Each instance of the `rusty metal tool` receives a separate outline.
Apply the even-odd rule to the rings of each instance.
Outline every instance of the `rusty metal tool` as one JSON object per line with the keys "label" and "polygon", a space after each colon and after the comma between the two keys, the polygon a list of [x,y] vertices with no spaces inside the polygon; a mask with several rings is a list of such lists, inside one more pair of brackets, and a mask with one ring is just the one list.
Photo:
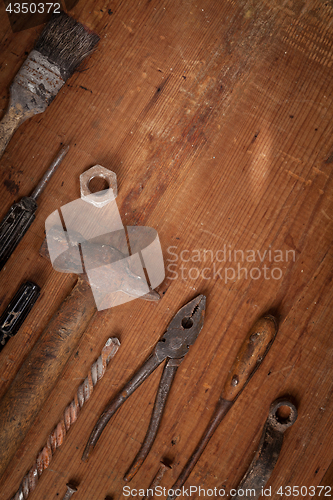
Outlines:
{"label": "rusty metal tool", "polygon": [[[95,301],[85,275],[80,275],[74,287],[52,318],[44,330],[21,367],[9,389],[0,402],[0,477],[2,475],[51,391],[71,355],[96,311]],[[149,300],[157,300],[161,297],[153,290],[146,295],[139,298]],[[111,250],[105,253],[105,257],[114,258]],[[45,247],[41,253],[45,256]]]}
{"label": "rusty metal tool", "polygon": [[149,499],[154,497],[155,488],[159,485],[163,477],[166,472],[172,469],[172,467],[162,461],[161,460],[159,469],[150,485],[147,490],[147,493],[143,500],[149,500]]}
{"label": "rusty metal tool", "polygon": [[98,381],[104,376],[107,367],[110,361],[115,355],[119,349],[120,343],[117,338],[109,338],[103,348],[100,355],[92,365],[87,376],[83,382],[78,388],[73,400],[65,409],[62,418],[55,427],[49,436],[46,444],[36,458],[35,462],[29,471],[24,477],[16,493],[11,500],[26,500],[30,494],[36,489],[39,479],[44,470],[49,467],[50,463],[57,448],[61,446],[67,433],[78,418],[82,407],[90,398]]}
{"label": "rusty metal tool", "polygon": [[36,201],[39,196],[45,188],[49,180],[69,150],[69,146],[63,146],[56,158],[49,167],[33,192],[29,197],[23,197],[20,201],[13,204],[3,219],[0,223],[0,270],[2,269],[35,219],[35,213],[38,207]]}
{"label": "rusty metal tool", "polygon": [[1,316],[0,321],[0,351],[10,338],[16,335],[34,305],[40,294],[40,287],[34,283],[29,281],[22,284],[17,292],[14,296]]}
{"label": "rusty metal tool", "polygon": [[[262,491],[269,479],[277,462],[282,447],[285,431],[294,424],[297,418],[297,410],[295,406],[289,399],[283,398],[279,398],[272,403],[269,412],[268,417],[264,426],[258,449],[246,473],[237,488],[237,495],[233,498],[236,500],[247,499],[256,500],[262,495]],[[287,407],[289,412],[287,415],[280,414],[281,407]]]}
{"label": "rusty metal tool", "polygon": [[69,483],[66,485],[67,489],[67,490],[63,498],[63,500],[68,500],[77,492],[77,488],[73,485]]}
{"label": "rusty metal tool", "polygon": [[169,392],[178,367],[182,362],[190,347],[195,341],[203,327],[206,301],[205,295],[199,295],[180,309],[170,323],[164,335],[157,343],[151,355],[132,378],[108,404],[95,426],[90,436],[82,457],[82,461],[87,461],[91,452],[95,446],[107,423],[117,410],[126,400],[141,384],[163,361],[167,360],[160,382],[147,434],[141,447],[131,466],[125,475],[124,480],[129,481],[133,478],[144,461],[152,446],[157,433]]}
{"label": "rusty metal tool", "polygon": [[49,104],[53,101],[60,89],[82,61],[92,52],[99,40],[99,36],[89,31],[81,24],[63,12],[59,13],[53,13],[50,20],[46,25],[38,39],[34,48],[30,53],[15,77],[10,88],[10,99],[8,108],[0,123],[0,158],[16,129],[26,120],[36,114],[44,112]]}
{"label": "rusty metal tool", "polygon": [[[266,315],[258,320],[253,326],[244,341],[238,353],[231,369],[227,377],[224,388],[217,404],[213,415],[198,445],[186,464],[176,482],[171,488],[174,492],[180,489],[186,481],[218,426],[248,383],[260,365],[270,348],[275,338],[277,331],[277,321],[272,315]],[[173,497],[170,494],[166,500],[172,500],[179,496],[174,493]]]}

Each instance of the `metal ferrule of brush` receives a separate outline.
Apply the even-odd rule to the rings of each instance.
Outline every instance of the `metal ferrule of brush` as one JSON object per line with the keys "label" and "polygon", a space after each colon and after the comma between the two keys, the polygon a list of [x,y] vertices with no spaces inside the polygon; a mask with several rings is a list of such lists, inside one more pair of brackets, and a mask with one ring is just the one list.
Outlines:
{"label": "metal ferrule of brush", "polygon": [[30,197],[24,197],[17,203],[13,204],[0,224],[0,270],[3,268],[12,253],[35,218],[35,214],[37,206],[36,202]]}
{"label": "metal ferrule of brush", "polygon": [[[12,87],[18,85],[35,96],[34,98],[37,99],[38,105],[45,109],[55,97],[65,82],[60,73],[60,68],[55,64],[51,62],[37,50],[32,50],[17,74],[13,82]],[[34,102],[34,108],[36,105]]]}

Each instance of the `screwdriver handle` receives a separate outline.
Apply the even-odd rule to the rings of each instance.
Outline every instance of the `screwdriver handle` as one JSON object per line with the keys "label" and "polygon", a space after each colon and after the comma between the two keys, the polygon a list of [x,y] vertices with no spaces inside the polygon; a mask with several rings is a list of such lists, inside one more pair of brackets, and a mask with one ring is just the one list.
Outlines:
{"label": "screwdriver handle", "polygon": [[48,182],[67,153],[69,149],[69,145],[62,147],[58,155],[44,174],[43,177],[34,190],[31,196],[22,198],[19,202],[13,204],[0,224],[0,272],[15,249],[25,234],[35,218],[35,213],[37,209],[36,198],[42,193]]}
{"label": "screwdriver handle", "polygon": [[18,331],[28,315],[40,294],[40,287],[34,283],[29,281],[22,284],[18,291],[14,296],[5,310],[0,319],[0,351],[10,338],[14,336]]}
{"label": "screwdriver handle", "polygon": [[0,270],[2,269],[15,249],[34,220],[37,207],[36,201],[29,197],[24,197],[18,202],[13,204],[0,224]]}
{"label": "screwdriver handle", "polygon": [[259,319],[253,326],[244,341],[237,355],[226,381],[221,397],[227,401],[234,401],[246,385],[259,366],[275,337],[278,329],[276,319],[270,315],[266,315]]}

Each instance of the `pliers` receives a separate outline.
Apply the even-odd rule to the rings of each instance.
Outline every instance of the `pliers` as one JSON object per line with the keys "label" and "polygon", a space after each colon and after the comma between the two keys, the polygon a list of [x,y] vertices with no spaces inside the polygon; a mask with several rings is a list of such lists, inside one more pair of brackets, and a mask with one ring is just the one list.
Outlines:
{"label": "pliers", "polygon": [[180,309],[170,323],[165,333],[157,343],[152,353],[131,379],[107,405],[91,433],[82,457],[82,461],[87,461],[100,436],[109,420],[123,403],[162,362],[167,359],[161,378],[149,426],[144,440],[140,449],[131,466],[125,475],[124,480],[129,481],[133,478],[149,453],[155,439],[162,417],[168,394],[178,367],[182,362],[190,347],[195,341],[203,327],[205,311],[206,299],[205,295],[199,295]]}

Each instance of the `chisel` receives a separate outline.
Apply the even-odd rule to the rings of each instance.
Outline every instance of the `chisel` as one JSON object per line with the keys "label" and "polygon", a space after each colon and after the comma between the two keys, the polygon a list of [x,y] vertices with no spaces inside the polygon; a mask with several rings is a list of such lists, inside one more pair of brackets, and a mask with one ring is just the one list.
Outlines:
{"label": "chisel", "polygon": [[37,209],[37,205],[36,201],[46,186],[49,180],[69,150],[69,146],[64,146],[57,157],[50,166],[37,186],[29,197],[23,197],[20,201],[13,204],[0,224],[0,270],[2,269],[17,246],[25,234],[35,218],[35,213]]}

